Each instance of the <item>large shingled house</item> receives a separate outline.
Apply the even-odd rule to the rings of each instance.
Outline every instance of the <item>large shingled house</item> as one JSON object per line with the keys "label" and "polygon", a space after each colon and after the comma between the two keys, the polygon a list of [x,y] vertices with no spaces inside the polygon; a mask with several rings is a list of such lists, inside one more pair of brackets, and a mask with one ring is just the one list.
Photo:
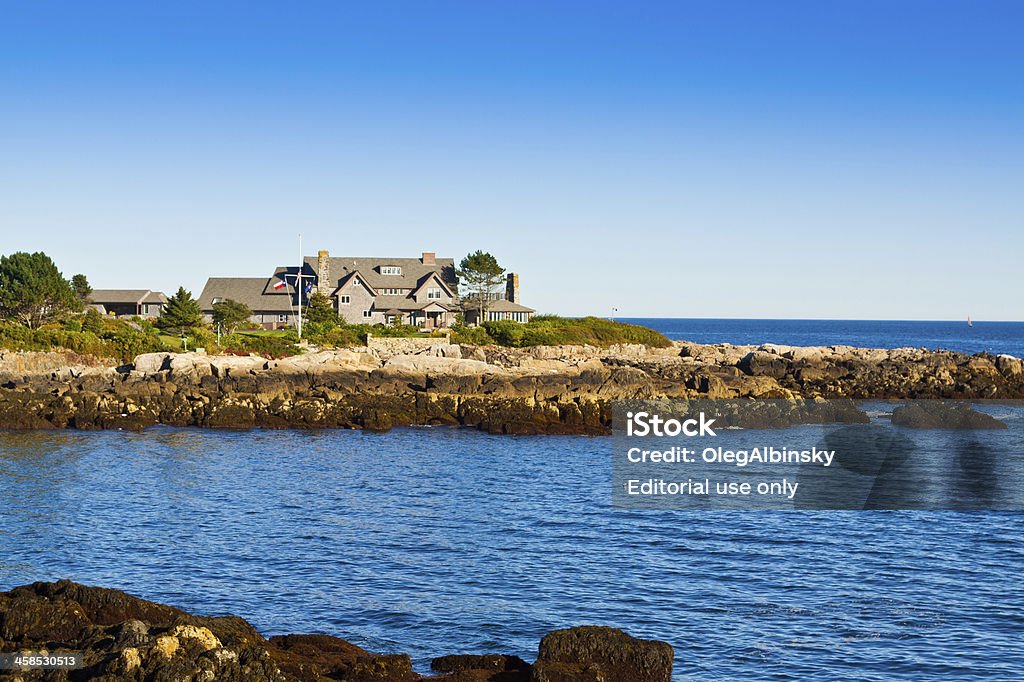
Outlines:
{"label": "large shingled house", "polygon": [[[436,257],[433,252],[424,252],[420,258],[366,257],[331,257],[328,251],[320,251],[317,256],[304,257],[299,287],[299,266],[279,266],[269,278],[210,278],[198,299],[205,315],[212,316],[212,305],[220,300],[232,299],[247,304],[253,311],[252,321],[268,328],[294,323],[299,294],[305,304],[312,293],[317,291],[329,297],[342,319],[348,323],[387,324],[398,323],[415,325],[426,329],[447,328],[455,322],[455,315],[463,311],[458,294],[458,280],[453,259]],[[518,276],[510,273],[505,296],[489,303],[487,319],[512,319],[526,323],[534,311],[518,302]],[[466,309],[467,317],[474,318],[477,311]]]}

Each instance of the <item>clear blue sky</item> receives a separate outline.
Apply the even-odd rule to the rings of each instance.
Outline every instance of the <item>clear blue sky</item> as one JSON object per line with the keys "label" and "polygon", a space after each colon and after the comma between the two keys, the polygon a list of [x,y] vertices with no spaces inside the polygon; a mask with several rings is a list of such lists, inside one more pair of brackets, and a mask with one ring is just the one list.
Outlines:
{"label": "clear blue sky", "polygon": [[45,250],[67,275],[84,271],[96,287],[175,289],[181,283],[198,293],[207,276],[258,276],[295,259],[299,231],[309,254],[323,247],[338,255],[416,255],[424,249],[455,258],[482,247],[521,275],[524,301],[543,312],[605,315],[616,305],[621,316],[1024,319],[1024,2],[913,1],[516,2],[28,2],[0,1],[0,251]]}

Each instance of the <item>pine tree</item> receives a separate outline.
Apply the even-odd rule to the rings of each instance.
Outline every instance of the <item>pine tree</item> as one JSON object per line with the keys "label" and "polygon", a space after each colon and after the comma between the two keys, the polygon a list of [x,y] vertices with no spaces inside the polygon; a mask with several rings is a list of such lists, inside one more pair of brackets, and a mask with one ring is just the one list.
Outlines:
{"label": "pine tree", "polygon": [[462,259],[457,274],[460,279],[460,285],[467,293],[466,298],[473,302],[479,313],[477,324],[482,323],[493,292],[503,283],[505,270],[498,263],[495,257],[489,253],[478,250]]}
{"label": "pine tree", "polygon": [[74,290],[76,295],[83,304],[88,302],[89,298],[93,291],[93,290],[87,278],[84,274],[75,274],[71,280],[71,285]]}
{"label": "pine tree", "polygon": [[81,302],[77,299],[70,283],[65,279],[49,256],[42,252],[32,253],[19,252],[0,258],[0,316],[19,321],[30,327],[36,327],[68,310],[81,310]]}
{"label": "pine tree", "polygon": [[315,292],[310,296],[306,312],[306,319],[310,322],[316,323],[333,322],[338,322],[339,318],[338,314],[333,306],[329,297],[320,292]]}
{"label": "pine tree", "polygon": [[243,303],[230,299],[214,303],[212,307],[212,314],[213,322],[221,327],[223,331],[229,334],[234,333],[235,329],[242,323],[250,319],[252,312],[251,308]]}
{"label": "pine tree", "polygon": [[201,326],[203,321],[202,311],[197,301],[193,299],[191,293],[183,287],[179,287],[178,291],[169,299],[156,323],[159,328],[166,330],[178,330],[183,336],[189,329]]}

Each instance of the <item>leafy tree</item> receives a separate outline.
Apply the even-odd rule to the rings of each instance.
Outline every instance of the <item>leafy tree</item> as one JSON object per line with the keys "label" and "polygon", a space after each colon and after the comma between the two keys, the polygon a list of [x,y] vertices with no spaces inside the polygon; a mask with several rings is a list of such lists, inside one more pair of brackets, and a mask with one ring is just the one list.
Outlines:
{"label": "leafy tree", "polygon": [[494,256],[489,253],[478,250],[463,258],[457,271],[461,287],[466,293],[465,298],[473,302],[479,313],[478,323],[482,323],[492,295],[504,281],[505,269],[500,266]]}
{"label": "leafy tree", "polygon": [[193,299],[191,293],[183,287],[179,287],[178,291],[169,299],[157,321],[157,326],[164,330],[178,330],[183,336],[189,329],[200,326],[202,322],[202,311],[197,301]]}
{"label": "leafy tree", "polygon": [[65,279],[48,255],[42,252],[32,253],[19,252],[0,258],[0,316],[19,321],[32,328],[37,327],[56,316],[69,310],[81,310],[81,302],[77,299],[70,283]]}
{"label": "leafy tree", "polygon": [[71,280],[71,285],[77,297],[83,304],[87,302],[93,290],[87,278],[84,274],[75,274]]}
{"label": "leafy tree", "polygon": [[212,314],[213,322],[221,327],[223,331],[229,334],[234,333],[238,326],[250,318],[252,314],[251,308],[245,304],[231,299],[226,300],[214,303],[212,307]]}
{"label": "leafy tree", "polygon": [[95,307],[89,307],[86,312],[82,322],[82,330],[98,335],[103,331],[103,316]]}
{"label": "leafy tree", "polygon": [[310,296],[306,312],[306,321],[317,323],[338,322],[339,317],[329,297],[319,291],[314,293]]}

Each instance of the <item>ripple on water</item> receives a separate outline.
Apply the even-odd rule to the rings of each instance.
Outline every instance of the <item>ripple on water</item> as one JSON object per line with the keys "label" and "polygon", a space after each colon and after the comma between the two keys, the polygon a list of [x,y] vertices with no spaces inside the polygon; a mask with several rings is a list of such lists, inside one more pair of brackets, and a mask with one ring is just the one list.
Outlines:
{"label": "ripple on water", "polygon": [[655,512],[610,509],[608,440],[597,438],[504,438],[458,429],[405,429],[382,434],[355,432],[228,432],[157,428],[141,433],[0,433],[0,582],[5,586],[61,577],[112,586],[201,613],[243,615],[266,634],[325,631],[375,651],[409,651],[422,670],[436,654],[501,650],[531,659],[540,636],[550,629],[584,623],[610,624],[640,636],[667,640],[676,647],[678,679],[988,679],[1013,679],[1023,673],[1024,595],[1018,579],[1024,559],[1021,516],[993,513],[801,512]]}

